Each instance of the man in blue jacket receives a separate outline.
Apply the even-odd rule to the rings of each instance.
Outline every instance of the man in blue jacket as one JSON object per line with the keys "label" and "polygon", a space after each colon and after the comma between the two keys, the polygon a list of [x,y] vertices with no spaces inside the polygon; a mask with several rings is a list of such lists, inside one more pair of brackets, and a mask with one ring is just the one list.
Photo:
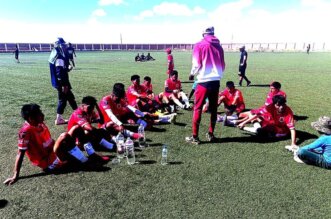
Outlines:
{"label": "man in blue jacket", "polygon": [[77,104],[75,100],[75,97],[71,90],[72,88],[69,79],[68,73],[70,70],[69,58],[65,54],[66,47],[66,43],[63,38],[59,38],[55,43],[48,60],[49,61],[51,78],[52,85],[58,92],[58,97],[57,116],[55,122],[56,125],[64,124],[68,122],[62,116],[68,100],[70,105],[73,110],[77,109]]}

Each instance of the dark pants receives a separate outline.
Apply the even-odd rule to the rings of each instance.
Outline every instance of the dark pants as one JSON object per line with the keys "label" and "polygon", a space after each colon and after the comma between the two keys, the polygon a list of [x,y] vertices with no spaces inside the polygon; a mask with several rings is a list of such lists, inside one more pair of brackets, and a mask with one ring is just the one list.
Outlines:
{"label": "dark pants", "polygon": [[75,110],[77,109],[77,104],[75,100],[74,94],[72,92],[70,88],[67,93],[65,93],[62,91],[62,87],[58,87],[60,88],[57,88],[58,94],[58,99],[57,114],[61,114],[62,115],[67,104],[67,100],[68,101],[72,109]]}

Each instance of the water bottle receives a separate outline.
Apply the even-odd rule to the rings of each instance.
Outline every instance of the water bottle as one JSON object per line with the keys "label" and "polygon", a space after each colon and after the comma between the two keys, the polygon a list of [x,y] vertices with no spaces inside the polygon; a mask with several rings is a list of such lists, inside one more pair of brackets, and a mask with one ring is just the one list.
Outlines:
{"label": "water bottle", "polygon": [[126,153],[126,151],[124,141],[124,137],[122,133],[120,131],[116,137],[117,151],[117,156],[119,159],[123,159],[125,157]]}
{"label": "water bottle", "polygon": [[143,148],[146,147],[146,141],[144,128],[143,124],[140,124],[140,125],[138,129],[138,134],[140,135],[139,137],[139,141],[138,139],[139,143],[139,147]]}
{"label": "water bottle", "polygon": [[127,162],[129,165],[133,165],[135,162],[134,144],[134,142],[130,139],[132,138],[128,137],[125,143],[127,154]]}
{"label": "water bottle", "polygon": [[167,163],[167,159],[168,151],[167,146],[165,143],[162,148],[162,154],[161,161],[161,165],[166,165]]}

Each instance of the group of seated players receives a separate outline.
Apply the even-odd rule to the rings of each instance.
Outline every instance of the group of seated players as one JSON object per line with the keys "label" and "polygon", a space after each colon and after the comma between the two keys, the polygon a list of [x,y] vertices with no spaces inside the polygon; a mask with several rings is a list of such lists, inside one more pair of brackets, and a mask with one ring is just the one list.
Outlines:
{"label": "group of seated players", "polygon": [[156,60],[149,54],[151,53],[147,53],[146,57],[143,52],[140,56],[138,52],[137,55],[135,57],[135,62],[139,62],[139,61],[141,62],[148,61],[152,61]]}
{"label": "group of seated players", "polygon": [[[171,123],[175,121],[177,114],[174,112],[179,108],[189,110],[191,107],[187,97],[182,89],[180,80],[178,78],[178,72],[174,70],[169,78],[165,80],[164,92],[154,95],[153,88],[150,77],[144,77],[144,82],[140,85],[140,75],[131,75],[131,84],[126,90],[124,84],[120,83],[115,83],[111,93],[103,97],[99,102],[92,96],[85,96],[79,106],[71,115],[68,121],[67,131],[61,134],[56,141],[52,138],[48,128],[44,122],[44,115],[39,105],[35,104],[27,104],[22,107],[21,111],[21,115],[25,122],[19,132],[18,143],[18,153],[15,164],[14,175],[3,182],[7,185],[13,184],[18,180],[20,171],[25,153],[32,164],[41,168],[46,172],[50,172],[60,169],[68,164],[76,164],[89,167],[109,162],[109,157],[99,155],[94,151],[103,148],[110,151],[116,150],[116,135],[121,132],[125,137],[129,137],[133,139],[139,139],[141,134],[135,132],[134,125],[143,125],[146,129],[151,128],[154,124]],[[97,127],[92,126],[93,123],[98,123]],[[87,154],[87,158],[83,152],[84,150]]]}

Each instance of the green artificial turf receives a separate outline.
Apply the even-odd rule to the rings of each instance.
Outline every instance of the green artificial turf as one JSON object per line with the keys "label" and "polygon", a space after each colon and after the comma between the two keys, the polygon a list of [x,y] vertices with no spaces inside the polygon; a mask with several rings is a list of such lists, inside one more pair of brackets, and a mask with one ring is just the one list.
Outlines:
{"label": "green artificial turf", "polygon": [[[138,164],[130,166],[123,162],[117,165],[107,164],[101,169],[86,171],[74,171],[52,175],[43,174],[40,169],[31,165],[26,157],[24,160],[19,181],[11,186],[0,185],[0,199],[8,201],[7,205],[0,209],[0,218],[329,218],[331,211],[331,172],[320,168],[296,163],[291,154],[285,150],[284,146],[290,143],[289,139],[276,142],[261,140],[238,129],[217,124],[215,135],[220,138],[219,143],[204,143],[198,146],[187,144],[183,138],[191,134],[192,111],[179,111],[176,124],[157,126],[155,130],[146,133],[150,147],[136,150]],[[287,94],[288,103],[297,117],[298,142],[300,146],[310,143],[319,136],[316,131],[311,128],[310,123],[317,120],[320,115],[331,115],[331,53],[249,53],[247,75],[252,82],[250,87],[240,87],[243,93],[247,108],[252,109],[262,106],[269,90],[268,85],[272,81],[276,80],[282,83],[282,88]],[[47,58],[49,53],[24,53],[20,55],[21,63],[15,64],[13,54],[0,54],[0,91],[1,95],[0,110],[0,178],[2,182],[12,175],[17,148],[17,133],[23,121],[20,117],[20,109],[23,104],[32,102],[40,104],[45,115],[45,120],[54,139],[66,130],[66,126],[54,126],[58,93],[51,87]],[[76,67],[70,74],[74,94],[78,102],[86,95],[93,95],[99,100],[111,91],[114,83],[121,82],[128,86],[131,75],[138,74],[142,77],[151,75],[155,93],[162,92],[166,76],[166,55],[163,51],[150,53],[157,61],[151,62],[134,63],[134,57],[137,52],[77,52]],[[179,76],[186,94],[190,92],[192,83],[187,80],[191,65],[191,52],[174,51],[175,69],[179,70]],[[223,90],[228,79],[238,84],[238,75],[239,53],[225,53],[226,69],[221,84]],[[204,113],[200,128],[200,139],[205,142],[204,136],[208,127],[209,115]],[[162,146],[165,142],[168,146],[168,155],[169,165],[164,166],[160,164]],[[67,119],[71,113],[71,109],[68,105],[64,114]],[[114,153],[100,152],[105,155],[115,155]],[[224,110],[220,106],[219,113]]]}

